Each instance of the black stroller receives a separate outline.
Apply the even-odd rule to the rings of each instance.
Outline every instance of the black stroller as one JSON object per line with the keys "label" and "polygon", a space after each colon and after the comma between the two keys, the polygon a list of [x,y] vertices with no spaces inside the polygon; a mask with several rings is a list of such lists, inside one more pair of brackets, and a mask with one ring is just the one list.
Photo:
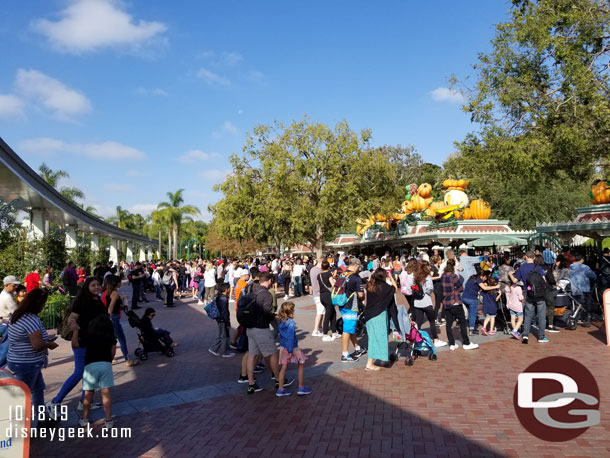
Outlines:
{"label": "black stroller", "polygon": [[437,361],[437,355],[436,349],[427,331],[417,329],[412,323],[412,318],[404,306],[398,306],[396,319],[399,323],[394,323],[396,330],[395,338],[400,339],[394,353],[389,355],[391,363],[398,361],[402,353],[405,353],[405,365],[412,366],[417,358],[421,356],[427,356],[430,361]]}
{"label": "black stroller", "polygon": [[124,311],[128,318],[129,323],[132,328],[136,329],[140,346],[134,351],[135,355],[143,361],[148,360],[148,352],[160,352],[169,357],[173,357],[175,354],[173,348],[169,345],[160,337],[144,329],[143,328],[141,320],[134,311],[128,310],[125,306]]}
{"label": "black stroller", "polygon": [[555,308],[555,318],[565,322],[567,330],[576,330],[579,321],[579,317],[582,317],[582,327],[587,328],[591,327],[591,316],[585,305],[575,299],[571,292],[571,286],[569,280],[560,280],[558,283],[559,292],[556,297]]}

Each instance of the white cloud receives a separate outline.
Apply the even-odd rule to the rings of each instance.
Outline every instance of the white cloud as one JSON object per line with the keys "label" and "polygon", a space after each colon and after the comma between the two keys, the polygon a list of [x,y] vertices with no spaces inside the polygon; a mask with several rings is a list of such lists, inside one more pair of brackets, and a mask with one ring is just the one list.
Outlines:
{"label": "white cloud", "polygon": [[228,121],[225,121],[220,129],[220,130],[213,131],[212,134],[215,137],[221,137],[226,134],[228,134],[234,136],[238,135],[238,128]]}
{"label": "white cloud", "polygon": [[462,103],[466,100],[464,95],[462,92],[458,91],[445,87],[439,87],[431,92],[432,98],[436,101],[445,101],[453,103]]}
{"label": "white cloud", "polygon": [[229,66],[233,66],[238,64],[244,60],[243,56],[241,54],[234,52],[223,52],[221,56],[221,62],[225,65]]}
{"label": "white cloud", "polygon": [[53,48],[62,52],[77,54],[96,51],[108,47],[120,47],[135,51],[152,42],[159,39],[161,34],[168,28],[161,22],[136,19],[124,11],[123,3],[118,0],[72,0],[66,8],[59,13],[59,20],[38,19],[31,22],[31,29],[45,37]]}
{"label": "white cloud", "polygon": [[22,100],[18,97],[14,95],[10,94],[0,94],[0,118],[13,118],[17,117],[19,118],[24,117],[24,104]]}
{"label": "white cloud", "polygon": [[130,192],[134,190],[133,186],[127,184],[117,183],[109,183],[104,185],[104,188],[110,191],[115,192]]}
{"label": "white cloud", "polygon": [[92,108],[90,102],[87,97],[80,92],[69,88],[61,82],[42,73],[36,70],[30,70],[18,69],[16,76],[16,83],[17,91],[24,96],[30,99],[34,104],[39,105],[52,112],[54,116],[62,120],[70,120],[75,116],[84,114],[90,112]]}
{"label": "white cloud", "polygon": [[138,213],[144,216],[147,216],[151,214],[151,212],[157,209],[157,204],[136,204],[129,207],[128,206],[128,210],[132,213]]}
{"label": "white cloud", "polygon": [[118,159],[125,160],[142,159],[147,156],[143,152],[131,147],[112,141],[108,141],[100,143],[87,143],[83,144],[77,143],[67,143],[60,140],[49,138],[37,138],[24,141],[20,143],[20,148],[25,152],[39,154],[53,154],[59,152],[69,152],[80,156],[84,156],[96,159]]}
{"label": "white cloud", "polygon": [[225,180],[226,176],[230,174],[232,170],[208,169],[200,173],[201,177],[213,184],[221,183]]}
{"label": "white cloud", "polygon": [[203,161],[208,161],[219,157],[219,153],[207,153],[203,151],[199,150],[190,150],[185,153],[179,157],[179,161],[186,163],[195,163]]}
{"label": "white cloud", "polygon": [[226,78],[210,71],[204,68],[202,68],[198,71],[197,76],[202,79],[208,84],[212,86],[226,86],[230,85],[230,81]]}
{"label": "white cloud", "polygon": [[148,89],[141,87],[140,87],[136,89],[136,93],[142,95],[168,96],[168,93],[162,89],[158,88]]}

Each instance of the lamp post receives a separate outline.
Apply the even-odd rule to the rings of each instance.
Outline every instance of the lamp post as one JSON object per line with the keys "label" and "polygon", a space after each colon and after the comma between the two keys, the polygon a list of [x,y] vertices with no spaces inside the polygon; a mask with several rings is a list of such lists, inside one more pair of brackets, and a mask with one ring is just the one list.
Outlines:
{"label": "lamp post", "polygon": [[198,240],[193,238],[192,238],[187,241],[187,245],[185,247],[187,250],[187,262],[190,258],[190,243],[193,242],[198,242]]}

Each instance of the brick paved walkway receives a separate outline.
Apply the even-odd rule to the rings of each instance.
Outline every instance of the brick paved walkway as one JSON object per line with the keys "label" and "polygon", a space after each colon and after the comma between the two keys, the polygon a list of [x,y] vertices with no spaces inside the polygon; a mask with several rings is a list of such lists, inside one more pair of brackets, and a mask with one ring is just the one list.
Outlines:
{"label": "brick paved walkway", "polygon": [[[361,361],[354,366],[336,363],[340,350],[338,342],[326,343],[309,335],[314,316],[309,298],[298,300],[297,324],[304,331],[301,346],[311,357],[306,371],[307,383],[315,392],[307,397],[276,398],[268,380],[265,391],[248,397],[244,386],[235,383],[239,360],[216,358],[207,352],[215,325],[192,304],[167,310],[157,303],[157,326],[167,327],[181,344],[174,359],[157,354],[131,370],[122,363],[115,366],[116,386],[112,392],[116,405],[136,404],[136,413],[118,412],[117,427],[132,427],[132,439],[103,439],[73,440],[60,444],[37,439],[32,441],[32,456],[58,457],[207,456],[380,456],[554,456],[610,456],[610,350],[601,341],[603,334],[595,328],[551,335],[551,344],[523,346],[513,339],[498,338],[474,351],[441,352],[438,361],[418,360],[412,368],[401,363],[378,373],[364,372]],[[512,404],[512,395],[518,373],[537,359],[553,355],[569,356],[584,363],[596,377],[601,393],[602,423],[568,444],[553,444],[538,440],[525,431],[517,421]],[[62,344],[61,351],[53,356],[52,366],[44,372],[48,385],[47,398],[54,393],[71,369],[70,349]],[[180,400],[169,404],[166,397],[178,393]],[[135,336],[129,333],[128,338],[133,352]],[[142,398],[160,395],[138,406]],[[71,406],[77,394],[72,393]]]}

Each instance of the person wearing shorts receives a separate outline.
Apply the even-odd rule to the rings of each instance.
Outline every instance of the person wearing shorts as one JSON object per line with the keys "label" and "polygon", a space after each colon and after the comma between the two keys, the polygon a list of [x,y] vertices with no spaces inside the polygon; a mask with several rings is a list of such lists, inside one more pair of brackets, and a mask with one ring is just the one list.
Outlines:
{"label": "person wearing shorts", "polygon": [[[349,263],[348,274],[349,272],[346,288],[347,304],[339,309],[343,322],[342,347],[342,353],[341,362],[352,362],[357,361],[359,357],[368,351],[364,348],[360,347],[357,340],[356,331],[358,316],[358,311],[365,294],[362,279],[358,274],[360,267],[360,261],[356,258],[352,258]],[[356,351],[350,355],[348,351],[350,340]]]}
{"label": "person wearing shorts", "polygon": [[522,289],[519,285],[512,283],[505,288],[505,292],[507,303],[507,308],[509,309],[511,317],[511,324],[512,328],[511,335],[517,340],[521,337],[519,331],[524,319],[523,306],[524,297]]}
{"label": "person wearing shorts", "polygon": [[[271,272],[260,272],[259,277],[259,288],[253,293],[256,295],[255,316],[256,317],[255,324],[251,327],[247,328],[246,332],[248,339],[248,349],[247,372],[249,385],[248,390],[248,394],[253,394],[263,389],[255,382],[254,374],[256,359],[259,355],[263,357],[273,373],[273,377],[279,387],[278,381],[279,376],[278,353],[276,348],[274,334],[270,326],[271,322],[275,320],[275,315],[273,309],[273,297],[269,290],[273,280]],[[288,386],[293,383],[294,379],[284,381],[284,386]]]}
{"label": "person wearing shorts", "polygon": [[[112,415],[112,406],[110,388],[114,386],[112,364],[116,351],[116,340],[112,323],[108,314],[97,315],[89,324],[86,341],[85,364],[82,385],[85,392],[83,402],[83,415],[79,422],[82,427],[89,425],[89,411],[95,390],[100,390],[105,414],[105,428],[112,428],[113,424]],[[74,320],[71,324],[73,333],[72,340],[72,347],[79,348],[79,326]]]}
{"label": "person wearing shorts", "polygon": [[311,269],[309,273],[312,290],[312,294],[315,306],[316,306],[316,315],[314,323],[314,329],[311,335],[317,337],[323,337],[324,335],[320,328],[326,312],[326,307],[322,304],[320,296],[320,286],[318,278],[322,271],[319,260],[316,260],[314,265]]}

